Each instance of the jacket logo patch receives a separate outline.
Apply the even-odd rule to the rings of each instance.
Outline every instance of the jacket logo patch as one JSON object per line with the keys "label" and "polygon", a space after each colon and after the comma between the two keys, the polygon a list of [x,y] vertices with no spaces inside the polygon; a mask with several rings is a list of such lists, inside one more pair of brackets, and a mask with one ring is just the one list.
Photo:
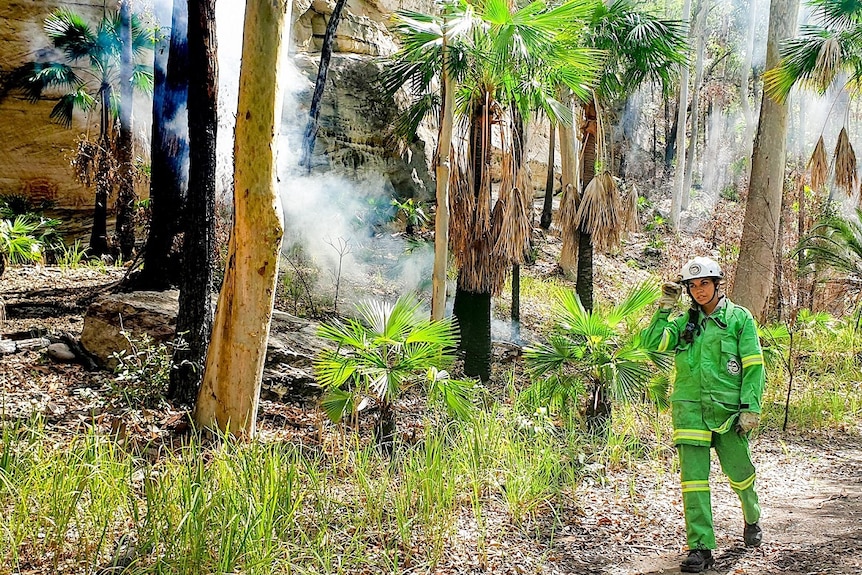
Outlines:
{"label": "jacket logo patch", "polygon": [[741,366],[737,359],[731,358],[726,365],[726,369],[729,374],[734,375],[738,375],[741,370]]}

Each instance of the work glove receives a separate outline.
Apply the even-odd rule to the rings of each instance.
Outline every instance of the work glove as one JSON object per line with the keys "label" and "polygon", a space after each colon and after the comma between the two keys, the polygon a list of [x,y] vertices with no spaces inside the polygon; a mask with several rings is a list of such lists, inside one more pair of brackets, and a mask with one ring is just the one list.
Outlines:
{"label": "work glove", "polygon": [[659,301],[659,309],[672,309],[676,304],[682,293],[682,285],[675,282],[665,282],[662,286],[662,295]]}
{"label": "work glove", "polygon": [[748,433],[759,425],[760,414],[748,411],[742,411],[739,415],[736,426],[736,431],[741,434]]}

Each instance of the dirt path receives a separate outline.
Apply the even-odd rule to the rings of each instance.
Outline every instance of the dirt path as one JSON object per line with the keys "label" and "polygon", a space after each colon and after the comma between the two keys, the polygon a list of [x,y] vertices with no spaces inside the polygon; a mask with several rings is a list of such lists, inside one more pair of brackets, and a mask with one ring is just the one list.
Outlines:
{"label": "dirt path", "polygon": [[[715,463],[711,474],[717,539],[716,566],[709,572],[731,575],[764,574],[807,575],[858,575],[862,569],[862,442],[856,436],[840,435],[812,439],[783,438],[776,433],[755,440],[753,450],[758,470],[758,489],[763,509],[764,544],[759,549],[746,549],[741,542],[742,520],[738,501]],[[649,492],[638,486],[621,496],[618,476],[607,485],[583,494],[592,500],[592,511],[600,514],[604,505],[614,505],[642,516],[641,527],[621,519],[618,526],[610,515],[597,515],[591,541],[587,530],[578,535],[560,537],[555,547],[560,556],[555,571],[562,573],[608,575],[651,575],[680,573],[679,564],[685,555],[685,542],[679,487],[675,473],[655,475]],[[581,523],[590,515],[585,513]]]}

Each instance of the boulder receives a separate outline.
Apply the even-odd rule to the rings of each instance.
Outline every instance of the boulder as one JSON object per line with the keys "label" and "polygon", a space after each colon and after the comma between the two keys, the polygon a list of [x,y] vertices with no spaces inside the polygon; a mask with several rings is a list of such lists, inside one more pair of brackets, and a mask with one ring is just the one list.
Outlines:
{"label": "boulder", "polygon": [[133,339],[138,339],[145,335],[149,336],[155,343],[163,343],[173,340],[175,336],[178,305],[178,291],[172,290],[163,292],[154,292],[146,291],[104,295],[90,305],[85,315],[80,342],[84,349],[95,358],[100,366],[113,370],[117,362],[111,356],[121,350],[130,351],[130,346],[126,334]]}
{"label": "boulder", "polygon": [[[173,290],[162,292],[136,292],[104,295],[90,305],[85,316],[80,342],[83,348],[94,357],[100,366],[113,370],[117,363],[111,356],[120,350],[129,350],[129,343],[123,332],[136,340],[147,334],[157,344],[172,341],[175,336],[178,305],[178,292]],[[317,336],[317,323],[276,310],[273,314],[263,378],[262,396],[267,399],[285,401],[304,401],[317,396],[320,390],[313,377],[312,364],[317,351],[331,344]]]}

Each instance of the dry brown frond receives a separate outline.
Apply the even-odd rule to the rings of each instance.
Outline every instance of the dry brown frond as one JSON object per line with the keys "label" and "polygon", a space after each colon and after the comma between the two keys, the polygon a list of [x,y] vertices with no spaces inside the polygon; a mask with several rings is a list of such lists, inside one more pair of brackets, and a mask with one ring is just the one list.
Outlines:
{"label": "dry brown frond", "polygon": [[475,198],[470,185],[468,162],[462,146],[453,147],[453,163],[450,175],[450,248],[457,259],[461,253],[469,250],[472,237],[473,218],[475,213]]}
{"label": "dry brown frond", "polygon": [[605,171],[595,177],[587,186],[577,214],[578,227],[591,233],[594,247],[600,251],[607,251],[618,244],[623,228],[620,216],[622,210],[621,203],[615,181],[609,172]]}
{"label": "dry brown frond", "polygon": [[495,207],[495,216],[498,207],[503,206],[499,211],[501,219],[499,227],[496,226],[496,216],[495,221],[496,240],[493,252],[493,256],[511,263],[523,264],[525,255],[529,249],[530,234],[531,230],[523,192],[516,187],[504,198],[500,199]]}
{"label": "dry brown frond", "polygon": [[823,44],[818,54],[814,70],[814,75],[812,79],[818,89],[825,90],[831,84],[840,67],[841,55],[841,45],[837,38],[832,37],[827,39]]}
{"label": "dry brown frond", "polygon": [[807,169],[809,173],[811,188],[816,191],[822,191],[825,186],[828,173],[828,160],[825,148],[825,143],[821,134],[810,159],[807,165]]}
{"label": "dry brown frond", "polygon": [[849,139],[846,128],[842,128],[839,136],[834,155],[835,168],[834,173],[834,180],[837,187],[842,190],[849,196],[851,196],[856,186],[857,176],[857,163],[855,153]]}

